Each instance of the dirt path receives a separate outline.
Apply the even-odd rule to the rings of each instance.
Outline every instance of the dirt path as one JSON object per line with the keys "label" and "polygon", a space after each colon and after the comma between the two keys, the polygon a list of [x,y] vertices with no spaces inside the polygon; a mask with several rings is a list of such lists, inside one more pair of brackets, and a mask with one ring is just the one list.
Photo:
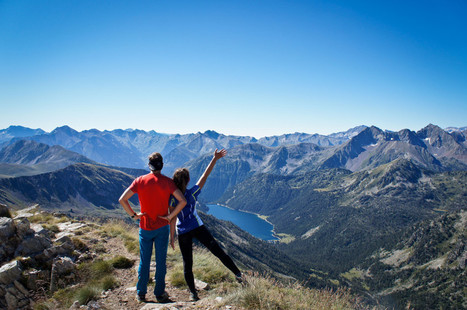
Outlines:
{"label": "dirt path", "polygon": [[[139,260],[138,256],[127,251],[123,244],[122,240],[121,241],[118,237],[107,239],[104,246],[107,250],[106,254],[112,257],[118,255],[122,255],[135,261],[134,267],[127,269],[115,269],[114,274],[120,283],[120,286],[104,293],[99,302],[105,309],[113,310],[122,309],[130,310],[167,309],[237,309],[239,308],[228,306],[217,306],[217,301],[210,299],[205,299],[210,294],[205,291],[200,291],[198,296],[202,299],[197,302],[190,302],[190,295],[187,289],[180,289],[172,286],[166,282],[166,290],[170,297],[175,303],[161,304],[157,303],[155,296],[151,293],[151,287],[148,287],[147,302],[143,303],[136,301],[136,293],[137,271]],[[151,275],[154,275],[154,265],[151,268]]]}

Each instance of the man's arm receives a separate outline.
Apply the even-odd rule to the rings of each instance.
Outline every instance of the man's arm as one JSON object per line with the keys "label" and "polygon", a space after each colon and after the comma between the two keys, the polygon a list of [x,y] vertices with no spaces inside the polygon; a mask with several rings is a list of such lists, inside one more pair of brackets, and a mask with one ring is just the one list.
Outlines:
{"label": "man's arm", "polygon": [[206,169],[203,174],[198,181],[197,184],[202,189],[207,179],[214,167],[218,159],[219,159],[225,156],[227,152],[225,149],[222,149],[222,150],[218,152],[216,148],[214,155],[210,163]]}
{"label": "man's arm", "polygon": [[119,199],[119,203],[121,204],[128,215],[134,219],[141,219],[141,217],[145,214],[143,213],[135,213],[128,201],[134,194],[135,193],[128,188],[124,192]]}

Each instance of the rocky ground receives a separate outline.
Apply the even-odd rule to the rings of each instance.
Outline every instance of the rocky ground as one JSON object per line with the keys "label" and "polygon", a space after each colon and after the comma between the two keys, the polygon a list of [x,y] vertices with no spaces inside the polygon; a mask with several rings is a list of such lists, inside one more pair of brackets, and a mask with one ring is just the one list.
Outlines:
{"label": "rocky ground", "polygon": [[[185,289],[175,287],[166,282],[166,290],[173,302],[165,304],[158,303],[154,295],[147,293],[147,302],[137,302],[136,297],[137,270],[139,262],[139,258],[137,254],[129,252],[125,245],[122,237],[104,233],[101,226],[88,221],[74,221],[62,217],[60,222],[54,222],[57,218],[48,219],[54,224],[46,223],[37,224],[33,217],[41,212],[33,207],[15,213],[10,217],[2,217],[2,234],[8,233],[8,240],[13,240],[10,245],[2,243],[2,270],[8,265],[16,264],[14,268],[1,273],[0,282],[5,282],[0,289],[0,301],[6,309],[107,309],[111,310],[124,309],[128,310],[151,309],[242,309],[235,306],[223,305],[222,298],[216,296],[215,290],[209,290],[209,285],[200,281],[196,283],[200,289],[199,294],[200,300],[196,302],[191,302],[189,292]],[[60,302],[50,297],[53,270],[55,269],[56,279],[55,291],[60,288],[70,288],[78,290],[81,286],[78,265],[83,262],[91,262],[98,259],[109,260],[118,256],[122,256],[134,262],[133,267],[124,269],[114,268],[111,272],[119,285],[104,292],[99,297],[81,306],[77,300],[72,306],[62,306]],[[36,269],[43,265],[48,265],[39,271],[43,276],[35,285],[30,285],[31,280],[30,271],[32,266]],[[64,267],[69,267],[69,271],[56,271],[60,264],[56,262],[64,260]],[[23,249],[29,245],[37,243],[37,249],[27,251]],[[54,231],[53,235],[43,227],[51,227]],[[82,241],[83,249],[76,242],[77,238]],[[155,273],[155,266],[151,266],[151,275]],[[18,255],[30,257],[20,259]],[[27,266],[24,262],[34,262]],[[148,291],[153,291],[150,283]],[[21,298],[14,299],[19,293]],[[22,285],[27,279],[28,285]],[[7,210],[6,206],[2,206],[3,210]],[[20,263],[15,262],[14,256]],[[44,253],[48,253],[44,259]]]}
{"label": "rocky ground", "polygon": [[200,291],[200,296],[201,300],[197,302],[190,302],[190,295],[188,291],[174,287],[167,283],[166,290],[170,297],[175,303],[163,304],[157,303],[156,298],[150,293],[147,294],[147,302],[143,303],[136,301],[136,289],[138,258],[136,255],[129,253],[118,238],[111,238],[106,243],[107,253],[115,256],[122,255],[135,260],[135,268],[125,269],[115,269],[117,279],[120,281],[121,285],[115,289],[105,292],[99,302],[104,309],[122,309],[135,310],[144,309],[144,310],[153,309],[239,309],[231,306],[216,306],[216,301],[210,298],[206,299],[208,295],[208,291]]}

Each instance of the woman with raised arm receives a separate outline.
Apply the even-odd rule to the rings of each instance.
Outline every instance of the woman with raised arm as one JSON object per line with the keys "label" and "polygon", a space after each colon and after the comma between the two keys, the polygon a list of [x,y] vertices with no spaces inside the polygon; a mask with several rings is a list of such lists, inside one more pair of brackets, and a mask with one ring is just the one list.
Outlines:
{"label": "woman with raised arm", "polygon": [[[196,202],[198,197],[218,159],[224,157],[227,153],[225,149],[218,151],[216,148],[213,158],[195,186],[189,189],[186,188],[190,180],[189,171],[185,168],[178,169],[174,174],[173,181],[180,190],[184,194],[187,204],[178,215],[178,219],[177,228],[179,244],[183,259],[184,265],[184,277],[191,293],[191,299],[194,301],[199,300],[194,281],[194,277],[192,269],[193,263],[193,253],[192,244],[193,238],[197,239],[218,258],[227,268],[233,272],[238,282],[243,282],[242,274],[233,261],[224,251],[215,240],[201,220],[196,210]],[[170,203],[171,206],[176,206],[177,200],[172,196]],[[171,224],[174,225],[175,221]]]}

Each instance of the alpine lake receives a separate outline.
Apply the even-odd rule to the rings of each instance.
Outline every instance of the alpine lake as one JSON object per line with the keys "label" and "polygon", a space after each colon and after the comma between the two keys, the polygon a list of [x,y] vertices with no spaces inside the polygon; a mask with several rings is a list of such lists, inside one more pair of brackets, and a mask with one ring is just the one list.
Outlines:
{"label": "alpine lake", "polygon": [[274,229],[273,225],[255,214],[236,210],[223,206],[215,204],[208,204],[209,210],[207,214],[211,215],[219,219],[223,220],[230,221],[242,229],[246,231],[257,238],[267,241],[274,241],[279,239],[274,236],[273,228]]}

